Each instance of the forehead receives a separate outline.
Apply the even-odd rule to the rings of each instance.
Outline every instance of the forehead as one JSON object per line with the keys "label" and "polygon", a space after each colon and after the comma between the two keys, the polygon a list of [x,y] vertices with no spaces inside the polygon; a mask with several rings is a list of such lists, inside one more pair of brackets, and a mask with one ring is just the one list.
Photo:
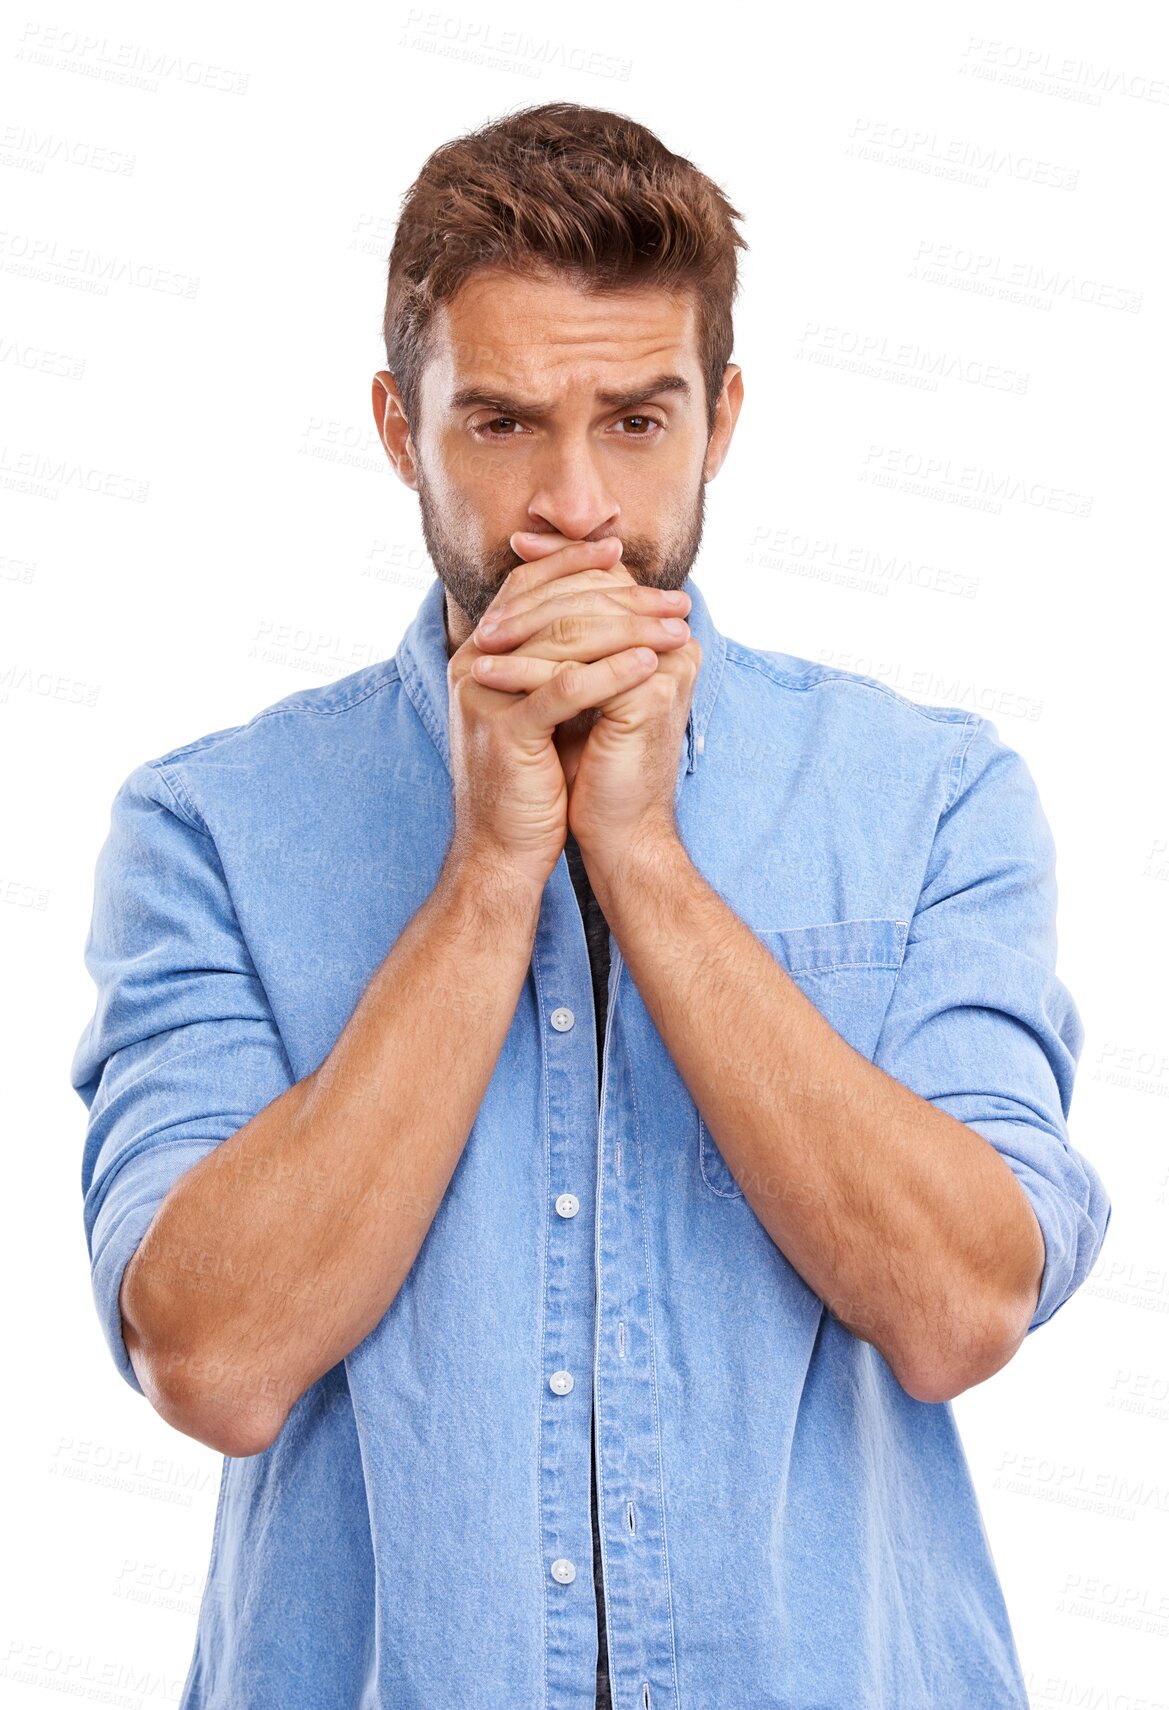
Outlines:
{"label": "forehead", "polygon": [[675,296],[658,288],[634,287],[610,294],[590,291],[563,280],[527,278],[492,268],[472,275],[450,302],[441,306],[432,320],[424,385],[449,397],[457,387],[471,382],[546,396],[590,386],[594,379],[609,385],[619,376],[634,382],[668,367],[699,380],[695,302],[690,292]]}

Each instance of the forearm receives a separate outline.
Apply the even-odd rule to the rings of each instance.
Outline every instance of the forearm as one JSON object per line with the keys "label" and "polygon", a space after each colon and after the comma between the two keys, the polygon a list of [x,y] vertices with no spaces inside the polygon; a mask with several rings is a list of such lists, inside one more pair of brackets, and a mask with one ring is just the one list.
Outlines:
{"label": "forearm", "polygon": [[450,1181],[493,1073],[529,964],[540,899],[530,886],[514,885],[468,862],[447,863],[433,891],[378,968],[327,1058],[176,1182],[125,1273],[122,1291],[124,1336],[145,1391],[170,1423],[229,1452],[254,1453],[275,1435],[298,1395],[361,1341],[384,1315],[411,1267]]}
{"label": "forearm", "polygon": [[843,1323],[879,1348],[906,1389],[921,1399],[944,1399],[997,1370],[1018,1347],[1034,1306],[1044,1259],[1043,1237],[1025,1195],[1006,1163],[983,1138],[876,1067],[842,1039],[749,929],[702,879],[679,842],[629,862],[619,882],[599,879],[598,898],[652,1018],[729,1168],[765,1229],[802,1277]]}

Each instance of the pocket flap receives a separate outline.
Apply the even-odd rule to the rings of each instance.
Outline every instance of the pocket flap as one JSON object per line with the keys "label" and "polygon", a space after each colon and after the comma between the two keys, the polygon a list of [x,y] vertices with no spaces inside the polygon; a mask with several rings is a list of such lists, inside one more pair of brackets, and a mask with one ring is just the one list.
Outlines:
{"label": "pocket flap", "polygon": [[909,927],[908,921],[879,917],[804,925],[785,928],[753,929],[791,974],[823,973],[846,968],[880,968],[899,969],[903,960]]}

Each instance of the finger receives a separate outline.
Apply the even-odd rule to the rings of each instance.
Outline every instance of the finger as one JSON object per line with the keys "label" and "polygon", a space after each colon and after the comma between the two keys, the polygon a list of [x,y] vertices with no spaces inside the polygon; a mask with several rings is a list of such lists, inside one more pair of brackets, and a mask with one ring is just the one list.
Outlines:
{"label": "finger", "polygon": [[526,694],[550,681],[567,661],[554,660],[535,654],[510,654],[500,657],[479,654],[473,661],[470,673],[475,681],[505,693]]}
{"label": "finger", "polygon": [[526,560],[535,562],[571,543],[570,538],[555,531],[541,533],[534,531],[516,531],[509,538],[509,545]]}
{"label": "finger", "polygon": [[473,636],[475,647],[482,653],[500,654],[525,650],[556,660],[576,659],[591,660],[637,644],[648,645],[658,650],[685,645],[691,634],[685,618],[622,610],[617,605],[605,610],[554,613],[549,620],[544,622],[539,608],[501,623],[499,627]]}
{"label": "finger", "polygon": [[[570,661],[549,658],[539,653],[515,652],[501,655],[475,654],[468,672],[476,682],[505,693],[528,693],[548,682]],[[684,646],[663,651],[656,647],[657,672],[684,677],[691,669],[696,678],[701,656],[699,644],[691,638]]]}
{"label": "finger", "polygon": [[[483,617],[497,617],[499,607],[514,598],[526,596],[555,581],[590,569],[598,579],[611,578],[614,585],[632,585],[633,577],[619,562],[620,541],[614,536],[600,542],[574,542],[558,545],[537,562],[514,567],[497,589]],[[562,542],[563,537],[556,535],[537,538]],[[456,652],[456,658],[468,644],[464,642]]]}
{"label": "finger", "polygon": [[622,543],[616,536],[598,542],[568,541],[561,535],[527,536],[517,531],[510,538],[511,542],[525,540],[552,543],[543,548],[544,556],[532,564],[525,563],[513,568],[496,591],[484,615],[494,617],[500,605],[567,576],[580,573],[582,569],[591,569],[600,577],[612,577],[614,584],[633,585],[632,575],[619,562]]}
{"label": "finger", "polygon": [[591,542],[567,536],[557,531],[540,532],[534,531],[515,531],[509,538],[509,543],[520,556],[529,561],[538,561],[569,545],[605,545],[606,541],[617,540],[617,536],[611,536],[597,542]]}
{"label": "finger", "polygon": [[[570,574],[589,569],[615,572],[618,580],[633,581],[631,574],[619,565],[623,544],[616,536],[597,542],[565,542],[560,535],[532,536],[533,540],[556,542],[554,546],[541,549],[535,561],[515,566],[494,596],[495,600],[507,600]],[[526,537],[516,533],[510,538],[513,543]]]}
{"label": "finger", "polygon": [[[483,680],[486,686],[494,686],[493,677],[497,671],[510,689],[522,674],[528,680],[519,686],[521,695],[509,717],[514,717],[519,738],[540,742],[550,739],[555,728],[588,708],[593,708],[652,676],[658,667],[658,656],[652,648],[631,647],[589,663],[577,660],[551,661],[531,656],[508,656],[506,660],[492,658]],[[483,673],[486,661],[478,658],[473,668],[476,679]]]}
{"label": "finger", "polygon": [[488,615],[497,622],[518,617],[538,608],[548,613],[543,621],[548,622],[557,613],[549,608],[556,607],[561,611],[599,609],[607,602],[631,610],[685,616],[692,604],[690,595],[681,590],[668,590],[633,582],[616,584],[610,571],[585,571],[528,593],[493,605]]}
{"label": "finger", "polygon": [[[570,663],[587,664],[596,662],[549,659],[541,655],[516,653],[498,657],[481,655],[473,661],[470,674],[477,683],[502,693],[515,695],[528,694],[550,682]],[[666,655],[658,655],[658,669],[663,664]],[[624,652],[645,652],[643,647]],[[610,658],[620,655],[606,655]]]}

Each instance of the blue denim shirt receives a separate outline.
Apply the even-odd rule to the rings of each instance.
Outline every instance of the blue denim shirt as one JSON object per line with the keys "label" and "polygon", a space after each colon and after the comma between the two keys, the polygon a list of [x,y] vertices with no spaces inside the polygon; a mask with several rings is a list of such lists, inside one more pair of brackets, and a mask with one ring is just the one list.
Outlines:
{"label": "blue denim shirt", "polygon": [[[599,1113],[593,991],[581,917],[563,853],[546,885],[528,975],[476,1121],[412,1269],[375,1329],[303,1394],[266,1452],[224,1460],[209,1569],[181,1710],[583,1710],[593,1702],[598,1642],[590,1527],[590,1409],[596,1407],[602,1559],[614,1704],[635,1710],[1025,1710],[1021,1665],[951,1405],[911,1399],[878,1351],[833,1316],[767,1234],[704,1124],[612,940]],[[676,825],[693,862],[854,1050],[983,1136],[1007,1161],[1035,1209],[1047,1250],[1032,1331],[1063,1307],[1095,1262],[1112,1212],[1106,1189],[1065,1126],[1083,1027],[1056,965],[1053,841],[1026,763],[976,712],[912,703],[876,680],[725,638],[691,578],[689,623],[704,652],[677,768]],[[442,585],[433,583],[392,659],[289,695],[252,718],[138,765],[119,788],[99,862],[86,956],[98,997],[71,1071],[89,1116],[81,1183],[95,1299],[115,1365],[136,1390],[116,1305],[122,1272],[175,1179],[327,1055],[376,968],[435,884],[453,827]]]}

